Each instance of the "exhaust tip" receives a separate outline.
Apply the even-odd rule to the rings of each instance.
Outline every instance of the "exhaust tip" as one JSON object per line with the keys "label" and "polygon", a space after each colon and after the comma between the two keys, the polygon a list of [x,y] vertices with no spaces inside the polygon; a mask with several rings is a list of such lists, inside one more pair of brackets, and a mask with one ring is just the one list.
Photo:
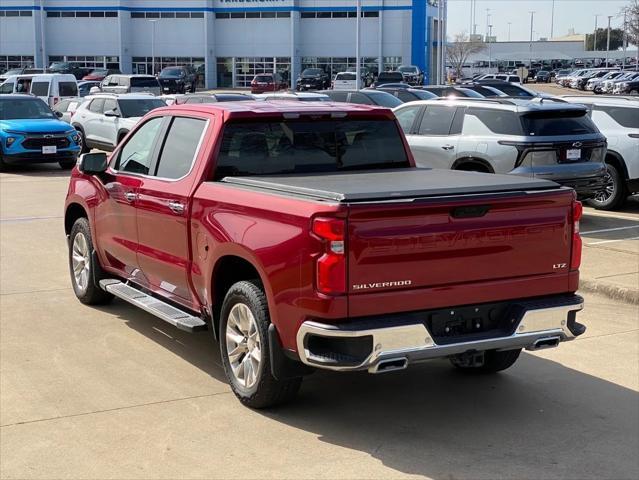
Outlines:
{"label": "exhaust tip", "polygon": [[370,373],[383,373],[400,370],[407,368],[408,362],[407,358],[403,357],[385,360],[380,362],[369,370]]}
{"label": "exhaust tip", "polygon": [[531,347],[527,348],[529,350],[539,350],[549,348],[553,348],[558,346],[560,342],[560,336],[551,337],[543,338],[536,340]]}

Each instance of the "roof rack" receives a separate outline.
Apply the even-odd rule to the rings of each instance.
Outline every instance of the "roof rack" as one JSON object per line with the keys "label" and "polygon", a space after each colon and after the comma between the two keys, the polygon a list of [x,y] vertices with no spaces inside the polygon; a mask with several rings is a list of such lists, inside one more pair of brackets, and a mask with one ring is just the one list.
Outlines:
{"label": "roof rack", "polygon": [[452,96],[434,98],[430,100],[436,100],[440,101],[447,100],[477,101],[478,102],[488,102],[501,104],[508,105],[517,105],[516,103],[508,98],[504,97],[490,97],[486,98],[466,97],[461,97],[450,95]]}
{"label": "roof rack", "polygon": [[594,99],[592,100],[601,99],[607,99],[623,101],[635,102],[639,102],[639,96],[634,96],[612,95],[593,95],[595,96],[587,95],[576,95],[561,95],[561,98],[569,97],[571,98],[584,97],[587,99]]}

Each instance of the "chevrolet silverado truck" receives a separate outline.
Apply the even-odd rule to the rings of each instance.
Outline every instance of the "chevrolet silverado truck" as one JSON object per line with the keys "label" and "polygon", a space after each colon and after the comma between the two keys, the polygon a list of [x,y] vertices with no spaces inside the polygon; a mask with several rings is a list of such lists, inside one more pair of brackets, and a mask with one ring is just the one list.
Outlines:
{"label": "chevrolet silverado truck", "polygon": [[428,359],[448,359],[456,368],[477,373],[497,372],[513,365],[522,351],[554,347],[585,332],[575,318],[584,301],[577,294],[581,248],[579,225],[582,208],[573,190],[546,180],[471,172],[418,169],[392,111],[381,107],[332,103],[268,102],[233,102],[217,104],[173,106],[150,111],[109,156],[97,152],[83,155],[72,173],[65,205],[64,225],[68,239],[71,280],[77,298],[85,304],[103,304],[116,296],[187,332],[210,329],[220,349],[223,366],[232,390],[244,405],[261,409],[293,398],[304,376],[317,370],[391,372]]}

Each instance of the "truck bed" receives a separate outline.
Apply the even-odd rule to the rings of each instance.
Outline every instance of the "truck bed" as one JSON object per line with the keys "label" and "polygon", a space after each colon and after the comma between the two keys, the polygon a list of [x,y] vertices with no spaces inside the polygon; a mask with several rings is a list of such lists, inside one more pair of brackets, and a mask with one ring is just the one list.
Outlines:
{"label": "truck bed", "polygon": [[536,191],[557,189],[561,187],[552,181],[508,175],[489,174],[432,169],[394,169],[349,173],[345,172],[276,176],[232,177],[225,177],[222,182],[229,184],[313,198],[314,199],[347,203],[461,195],[499,193],[519,191]]}

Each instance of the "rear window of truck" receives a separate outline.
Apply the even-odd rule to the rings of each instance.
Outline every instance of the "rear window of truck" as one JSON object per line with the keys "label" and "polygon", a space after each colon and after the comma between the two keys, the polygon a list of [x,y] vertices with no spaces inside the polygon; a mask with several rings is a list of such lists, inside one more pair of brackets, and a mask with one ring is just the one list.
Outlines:
{"label": "rear window of truck", "polygon": [[131,87],[158,87],[158,82],[155,78],[137,77],[132,77],[130,81],[131,85]]}
{"label": "rear window of truck", "polygon": [[598,131],[586,111],[549,111],[545,112],[538,112],[526,114],[522,116],[522,123],[524,130],[524,135],[539,136],[555,136],[597,133]]}
{"label": "rear window of truck", "polygon": [[410,166],[401,136],[395,122],[391,120],[356,120],[350,121],[328,120],[313,121],[303,120],[287,120],[274,122],[230,123],[225,127],[214,179],[219,179],[229,176],[247,176],[336,172],[350,170],[364,170],[406,167]]}

